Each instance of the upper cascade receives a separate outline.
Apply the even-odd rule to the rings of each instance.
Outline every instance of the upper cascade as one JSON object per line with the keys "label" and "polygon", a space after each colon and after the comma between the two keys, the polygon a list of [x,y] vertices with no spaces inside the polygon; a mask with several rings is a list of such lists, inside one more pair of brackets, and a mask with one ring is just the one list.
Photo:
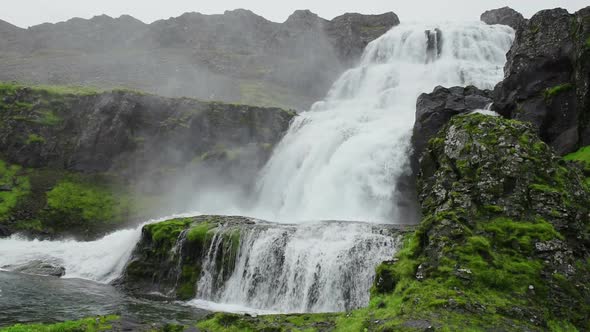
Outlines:
{"label": "upper cascade", "polygon": [[430,91],[437,85],[473,85],[483,88],[491,88],[502,79],[506,54],[514,39],[514,30],[506,26],[487,26],[482,23],[460,24],[411,24],[398,26],[367,46],[359,66],[346,72],[335,82],[326,98],[295,119],[285,137],[275,150],[274,155],[263,170],[258,184],[260,204],[253,214],[271,220],[298,222],[306,220],[358,220],[376,222],[413,223],[396,205],[397,197],[403,196],[398,180],[410,172],[408,153],[411,131],[414,120],[416,99],[421,92]]}

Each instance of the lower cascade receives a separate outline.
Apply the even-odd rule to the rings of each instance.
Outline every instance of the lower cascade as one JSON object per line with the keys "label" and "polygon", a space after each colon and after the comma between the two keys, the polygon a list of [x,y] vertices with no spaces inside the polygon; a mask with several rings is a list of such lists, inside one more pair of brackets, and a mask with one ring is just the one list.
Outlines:
{"label": "lower cascade", "polygon": [[[375,232],[379,227],[363,224],[324,223],[311,225],[275,227],[257,227],[246,230],[242,235],[242,241],[233,272],[225,283],[217,286],[210,278],[202,278],[198,284],[197,299],[205,299],[220,303],[231,303],[259,309],[270,309],[280,312],[327,312],[349,310],[361,307],[368,303],[370,287],[374,278],[374,267],[383,261],[391,258],[399,241],[396,237],[389,236]],[[210,269],[215,269],[215,263],[204,264]],[[208,260],[216,259],[215,255],[207,255]]]}
{"label": "lower cascade", "polygon": [[[133,292],[157,294],[184,300],[192,299],[191,303],[198,306],[204,301],[274,312],[328,312],[348,310],[358,308],[368,303],[370,288],[374,280],[374,267],[383,261],[391,259],[397,248],[404,230],[398,226],[343,222],[324,222],[299,225],[288,225],[274,224],[243,217],[202,216],[149,225],[145,228],[140,241],[122,278],[122,283]],[[171,236],[161,237],[164,230]]]}

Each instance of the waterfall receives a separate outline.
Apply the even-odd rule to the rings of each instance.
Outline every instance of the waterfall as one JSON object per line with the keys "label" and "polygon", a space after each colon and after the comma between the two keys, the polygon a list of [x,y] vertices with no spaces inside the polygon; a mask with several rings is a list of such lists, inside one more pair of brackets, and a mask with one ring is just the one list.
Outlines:
{"label": "waterfall", "polygon": [[[453,24],[401,24],[367,46],[358,66],[344,73],[333,85],[326,98],[296,117],[257,180],[257,207],[242,214],[282,223],[277,225],[261,223],[240,230],[239,249],[228,243],[224,227],[218,229],[203,259],[203,266],[192,305],[239,311],[253,307],[259,312],[320,312],[350,310],[367,304],[375,266],[394,255],[400,239],[387,233],[385,226],[375,224],[403,224],[407,222],[396,206],[398,179],[410,171],[408,156],[411,130],[414,122],[416,97],[421,93],[431,91],[435,86],[474,85],[481,88],[491,88],[502,79],[505,55],[514,40],[514,30],[505,26],[490,26],[479,23]],[[16,236],[0,240],[0,268],[39,259],[58,263],[66,267],[66,277],[81,278],[107,283],[119,277],[141,234],[141,226],[135,229],[118,231],[92,242],[26,240]],[[182,248],[187,233],[181,233],[172,253],[182,262]],[[337,220],[341,222],[305,223],[318,220]],[[221,254],[230,252],[229,258]]]}
{"label": "waterfall", "polygon": [[400,241],[391,230],[384,226],[344,222],[325,222],[300,225],[282,225],[259,224],[241,230],[241,242],[233,271],[227,280],[222,280],[223,271],[219,271],[216,261],[220,258],[217,253],[224,229],[220,228],[216,233],[203,263],[203,271],[197,287],[198,291],[197,298],[193,303],[202,307],[202,299],[241,308],[253,308],[265,311],[271,310],[277,312],[331,312],[355,309],[367,305],[369,298],[369,290],[374,280],[374,268],[383,261],[391,259]]}
{"label": "waterfall", "polygon": [[502,79],[505,55],[514,40],[514,30],[505,26],[489,26],[479,22],[460,24],[403,24],[394,28],[366,48],[359,66],[344,73],[334,84],[324,101],[316,103],[311,110],[298,116],[262,172],[258,184],[259,204],[252,214],[263,219],[286,222],[299,222],[307,220],[357,220],[385,223],[405,223],[404,217],[397,213],[395,198],[397,179],[410,171],[408,157],[411,130],[414,120],[416,99],[421,92],[430,92],[435,86],[474,85],[481,88],[491,88]]}

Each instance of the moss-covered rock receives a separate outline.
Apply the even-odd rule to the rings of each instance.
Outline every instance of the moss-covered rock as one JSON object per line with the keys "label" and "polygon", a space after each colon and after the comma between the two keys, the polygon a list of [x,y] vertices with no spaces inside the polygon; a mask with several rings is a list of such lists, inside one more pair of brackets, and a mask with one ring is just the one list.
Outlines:
{"label": "moss-covered rock", "polygon": [[[218,287],[229,278],[234,268],[240,243],[240,232],[243,227],[254,223],[251,219],[240,217],[206,216],[200,216],[191,218],[176,219],[144,226],[141,239],[134,251],[132,258],[126,267],[121,283],[129,290],[135,293],[147,294],[157,292],[163,296],[183,300],[187,300],[195,297],[197,292],[197,285],[204,268],[210,268]],[[210,266],[204,266],[209,262]]]}

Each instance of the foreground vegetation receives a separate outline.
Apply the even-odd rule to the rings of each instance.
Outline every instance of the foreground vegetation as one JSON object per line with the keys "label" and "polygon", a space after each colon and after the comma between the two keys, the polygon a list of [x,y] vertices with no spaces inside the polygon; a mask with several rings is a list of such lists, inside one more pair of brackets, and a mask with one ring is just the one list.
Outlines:
{"label": "foreground vegetation", "polygon": [[0,331],[5,332],[75,332],[84,331],[91,332],[108,331],[113,329],[113,323],[119,320],[119,317],[114,315],[92,318],[87,318],[75,321],[71,321],[62,323],[48,324],[19,324],[5,328],[0,328]]}

